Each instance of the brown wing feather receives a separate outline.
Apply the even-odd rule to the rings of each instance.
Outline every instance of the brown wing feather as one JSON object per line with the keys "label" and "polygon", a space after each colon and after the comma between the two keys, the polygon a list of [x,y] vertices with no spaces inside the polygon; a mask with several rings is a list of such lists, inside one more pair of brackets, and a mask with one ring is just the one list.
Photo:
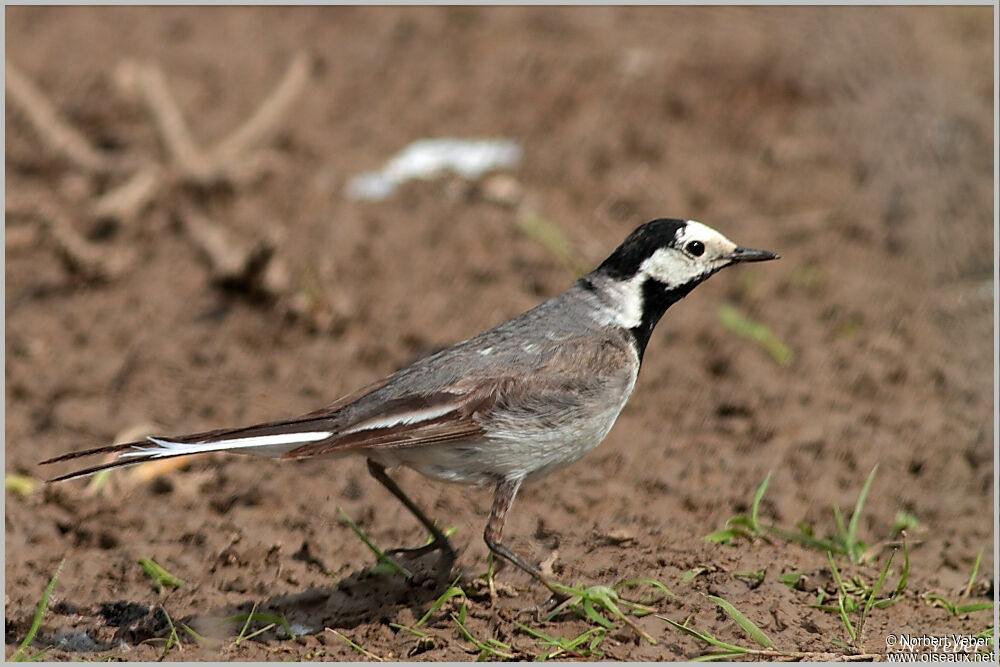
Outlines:
{"label": "brown wing feather", "polygon": [[437,417],[410,423],[402,422],[385,427],[371,428],[335,435],[325,440],[304,445],[290,451],[280,457],[284,459],[297,459],[371,448],[411,447],[442,442],[473,438],[486,434],[477,416],[492,407],[499,398],[502,383],[491,382],[463,396],[444,392],[428,396],[409,396],[392,401],[392,410],[380,414],[404,414],[409,410],[415,411],[454,403],[455,409]]}

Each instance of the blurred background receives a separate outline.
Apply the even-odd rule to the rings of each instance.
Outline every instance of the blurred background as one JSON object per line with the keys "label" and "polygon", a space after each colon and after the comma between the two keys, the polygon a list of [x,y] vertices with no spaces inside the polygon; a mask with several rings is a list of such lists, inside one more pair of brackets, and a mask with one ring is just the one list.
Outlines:
{"label": "blurred background", "polygon": [[[919,521],[916,580],[928,591],[961,588],[978,553],[985,550],[982,579],[992,582],[993,113],[992,15],[990,8],[482,8],[97,8],[13,7],[6,9],[6,525],[7,645],[21,640],[54,566],[67,555],[60,594],[85,616],[110,599],[153,603],[136,558],[152,557],[198,587],[173,594],[176,615],[323,586],[362,567],[369,555],[336,515],[339,503],[384,547],[421,543],[421,531],[384,508],[392,500],[366,478],[362,460],[301,465],[223,457],[195,459],[184,470],[125,471],[101,483],[40,487],[38,459],[149,432],[170,434],[286,417],[317,408],[418,357],[494,325],[561,291],[600,261],[638,224],[659,216],[699,219],[742,244],[781,252],[782,261],[720,275],[670,311],[651,341],[635,395],[606,443],[581,463],[523,492],[507,527],[513,544],[540,560],[557,548],[556,573],[567,580],[676,575],[719,554],[700,538],[746,504],[768,472],[774,473],[764,510],[775,524],[834,530],[830,506],[851,507],[872,467],[879,465],[861,528],[871,545],[891,539],[901,511]],[[479,538],[490,494],[434,484],[404,470],[400,484],[457,532],[463,568],[483,570],[486,551]],[[758,543],[749,558],[804,570],[826,567],[822,553]],[[625,644],[608,657],[655,660],[682,657],[692,648]],[[112,633],[67,612],[53,626],[84,628],[99,649],[110,647]],[[916,602],[887,624],[920,627],[935,610]],[[742,601],[768,609],[774,594],[764,585]],[[798,630],[788,641],[806,647],[823,639]],[[955,627],[979,632],[985,618]]]}

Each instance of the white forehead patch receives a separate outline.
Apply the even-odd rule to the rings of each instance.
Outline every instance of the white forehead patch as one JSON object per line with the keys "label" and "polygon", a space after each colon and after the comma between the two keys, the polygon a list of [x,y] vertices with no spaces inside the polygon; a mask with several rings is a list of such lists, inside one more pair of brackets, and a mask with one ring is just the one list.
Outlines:
{"label": "white forehead patch", "polygon": [[698,240],[705,244],[706,248],[715,247],[717,252],[721,254],[731,252],[737,245],[712,228],[699,222],[693,220],[689,220],[679,233],[679,241],[686,242],[692,240]]}
{"label": "white forehead patch", "polygon": [[[677,248],[666,247],[657,249],[640,267],[642,273],[666,285],[677,286],[685,284],[717,268],[720,257],[733,251],[737,245],[712,228],[696,221],[687,221],[686,225],[679,230],[676,242]],[[683,251],[684,246],[692,241],[699,241],[705,246],[705,253],[700,256],[693,256]]]}

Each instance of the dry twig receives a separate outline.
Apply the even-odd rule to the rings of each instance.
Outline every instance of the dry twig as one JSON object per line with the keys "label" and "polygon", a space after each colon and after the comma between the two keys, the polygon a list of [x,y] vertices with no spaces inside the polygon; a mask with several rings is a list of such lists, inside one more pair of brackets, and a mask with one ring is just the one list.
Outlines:
{"label": "dry twig", "polygon": [[[153,201],[171,201],[178,185],[210,186],[222,182],[235,183],[268,163],[250,152],[272,136],[280,122],[308,83],[310,60],[304,53],[296,54],[277,86],[244,122],[211,148],[201,149],[195,140],[159,66],[126,61],[117,68],[114,78],[123,94],[141,100],[150,114],[168,157],[165,163],[150,159],[131,165],[95,150],[82,134],[59,118],[54,106],[35,85],[13,65],[7,64],[7,91],[12,101],[24,114],[41,139],[73,165],[94,176],[121,171],[128,175],[85,206],[73,206],[89,219],[130,223]],[[287,266],[276,257],[277,240],[272,236],[249,243],[186,205],[179,213],[184,231],[207,258],[213,282],[274,298],[286,292],[289,285]],[[33,201],[21,212],[41,222],[42,236],[51,241],[70,269],[87,280],[98,281],[111,280],[121,275],[133,265],[134,252],[107,251],[80,235],[58,205],[45,201]]]}
{"label": "dry twig", "polygon": [[186,210],[179,216],[190,239],[203,254],[208,262],[212,281],[218,284],[241,289],[249,293],[272,297],[280,296],[288,287],[287,273],[282,262],[275,257],[277,242],[274,238],[263,238],[252,244],[234,235],[214,221],[192,210]]}
{"label": "dry twig", "polygon": [[117,249],[107,250],[100,246],[89,241],[76,230],[66,214],[56,204],[40,200],[36,201],[23,199],[7,202],[6,215],[16,217],[27,217],[35,220],[40,224],[41,237],[52,245],[68,269],[88,282],[105,282],[113,280],[126,273],[135,264],[136,252],[132,249]]}
{"label": "dry twig", "polygon": [[72,164],[88,172],[104,173],[120,169],[119,163],[97,150],[74,128],[62,120],[55,108],[28,77],[8,61],[5,68],[6,78],[6,92],[10,100],[23,114],[42,141]]}
{"label": "dry twig", "polygon": [[250,118],[215,146],[211,152],[211,161],[218,167],[225,167],[227,171],[231,171],[236,161],[252,149],[261,144],[275,131],[281,119],[304,89],[308,81],[310,60],[305,53],[299,52],[294,57],[277,87],[260,105]]}

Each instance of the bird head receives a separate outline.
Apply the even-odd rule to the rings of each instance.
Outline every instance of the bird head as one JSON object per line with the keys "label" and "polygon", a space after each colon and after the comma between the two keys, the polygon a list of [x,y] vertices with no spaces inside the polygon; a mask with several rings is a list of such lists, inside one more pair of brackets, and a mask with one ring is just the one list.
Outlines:
{"label": "bird head", "polygon": [[721,269],[736,263],[773,260],[779,258],[778,254],[769,251],[750,249],[738,245],[707,225],[692,220],[659,219],[640,225],[597,270],[618,280],[651,279],[667,290],[696,285]]}
{"label": "bird head", "polygon": [[668,308],[691,292],[696,286],[721,269],[737,263],[778,259],[779,255],[770,251],[750,249],[738,245],[710,227],[696,221],[671,219],[657,219],[640,226],[593,272],[579,281],[585,289],[600,290],[610,303],[610,321],[633,332],[641,357],[654,327]]}

